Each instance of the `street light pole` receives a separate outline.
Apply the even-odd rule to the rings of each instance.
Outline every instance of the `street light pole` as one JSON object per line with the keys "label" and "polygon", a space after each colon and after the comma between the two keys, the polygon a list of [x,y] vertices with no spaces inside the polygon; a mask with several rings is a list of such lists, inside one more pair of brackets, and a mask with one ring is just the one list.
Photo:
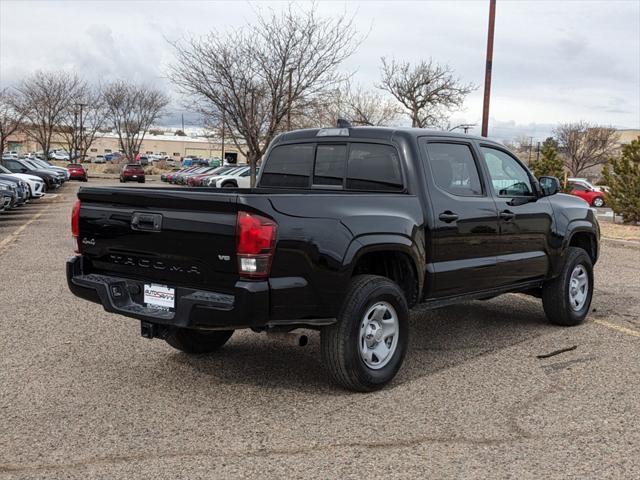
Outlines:
{"label": "street light pole", "polygon": [[[83,107],[88,105],[83,103],[78,103],[77,106],[79,106],[80,110],[80,130],[79,143],[80,159],[80,163],[83,163],[84,159],[84,151],[83,122]],[[72,152],[71,154],[70,152],[70,160],[71,158]]]}
{"label": "street light pole", "polygon": [[288,89],[288,98],[287,121],[287,131],[291,131],[291,121],[292,99],[292,76],[293,68],[291,68],[290,70],[289,68]]}
{"label": "street light pole", "polygon": [[496,0],[490,0],[489,23],[488,29],[487,50],[486,57],[485,78],[484,93],[483,110],[481,134],[484,138],[488,136],[488,131],[489,109],[491,84],[492,66],[493,50],[494,38],[495,16]]}
{"label": "street light pole", "polygon": [[222,118],[221,139],[221,149],[222,165],[224,165],[225,159],[225,127],[226,115],[224,111],[222,113]]}

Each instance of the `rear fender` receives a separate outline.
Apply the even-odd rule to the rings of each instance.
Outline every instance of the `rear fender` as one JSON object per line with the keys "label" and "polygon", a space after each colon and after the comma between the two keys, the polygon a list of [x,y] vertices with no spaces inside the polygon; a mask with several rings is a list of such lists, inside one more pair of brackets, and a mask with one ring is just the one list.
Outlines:
{"label": "rear fender", "polygon": [[423,290],[425,266],[424,261],[420,259],[425,257],[422,248],[409,238],[401,235],[387,234],[374,234],[361,236],[353,240],[350,244],[346,252],[343,262],[351,276],[360,258],[369,253],[379,251],[387,251],[404,253],[412,260],[418,281],[418,298],[421,298],[421,294]]}

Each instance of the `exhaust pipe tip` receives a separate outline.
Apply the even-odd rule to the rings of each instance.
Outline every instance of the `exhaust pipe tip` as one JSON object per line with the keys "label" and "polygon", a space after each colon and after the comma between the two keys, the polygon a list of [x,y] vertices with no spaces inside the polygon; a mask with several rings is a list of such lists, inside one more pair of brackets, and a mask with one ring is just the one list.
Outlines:
{"label": "exhaust pipe tip", "polygon": [[290,332],[267,331],[268,336],[279,340],[294,346],[303,347],[307,345],[309,340],[307,335],[305,334]]}

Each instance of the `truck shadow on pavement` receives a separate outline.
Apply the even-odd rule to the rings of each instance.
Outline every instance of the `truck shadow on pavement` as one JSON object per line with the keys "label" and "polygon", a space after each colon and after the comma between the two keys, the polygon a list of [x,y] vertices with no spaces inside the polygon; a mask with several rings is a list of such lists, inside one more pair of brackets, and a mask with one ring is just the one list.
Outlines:
{"label": "truck shadow on pavement", "polygon": [[[551,332],[556,328],[547,323],[541,304],[515,295],[506,296],[483,302],[477,301],[431,311],[412,313],[410,323],[410,347],[399,375],[388,388],[395,388],[405,383],[463,363],[479,356],[512,346]],[[330,395],[349,394],[331,384],[321,362],[319,347],[320,333],[309,331],[309,345],[303,348],[292,346],[251,332],[237,332],[221,351],[213,355],[191,356],[180,353],[170,354],[170,360],[209,378],[213,389],[217,383],[246,385],[284,390],[323,392]]]}

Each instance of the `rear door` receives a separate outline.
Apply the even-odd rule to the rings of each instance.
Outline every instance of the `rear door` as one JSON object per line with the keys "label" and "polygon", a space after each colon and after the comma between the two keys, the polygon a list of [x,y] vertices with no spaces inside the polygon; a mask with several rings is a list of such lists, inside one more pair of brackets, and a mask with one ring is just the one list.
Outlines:
{"label": "rear door", "polygon": [[498,217],[495,202],[482,177],[478,159],[470,141],[430,138],[421,140],[421,147],[426,156],[427,164],[425,170],[427,188],[432,210],[434,225],[431,232],[432,256],[428,266],[429,274],[434,278],[433,285],[426,285],[431,295],[436,297],[462,294],[487,289],[495,286],[496,264],[499,251],[499,238]]}
{"label": "rear door", "polygon": [[483,165],[490,180],[492,194],[498,208],[500,228],[500,247],[498,257],[498,276],[501,284],[510,284],[542,277],[546,275],[549,267],[549,253],[551,249],[548,242],[552,237],[553,211],[548,198],[544,197],[538,198],[534,189],[533,178],[528,171],[515,156],[506,150],[493,145],[480,144],[480,148],[483,158]]}

